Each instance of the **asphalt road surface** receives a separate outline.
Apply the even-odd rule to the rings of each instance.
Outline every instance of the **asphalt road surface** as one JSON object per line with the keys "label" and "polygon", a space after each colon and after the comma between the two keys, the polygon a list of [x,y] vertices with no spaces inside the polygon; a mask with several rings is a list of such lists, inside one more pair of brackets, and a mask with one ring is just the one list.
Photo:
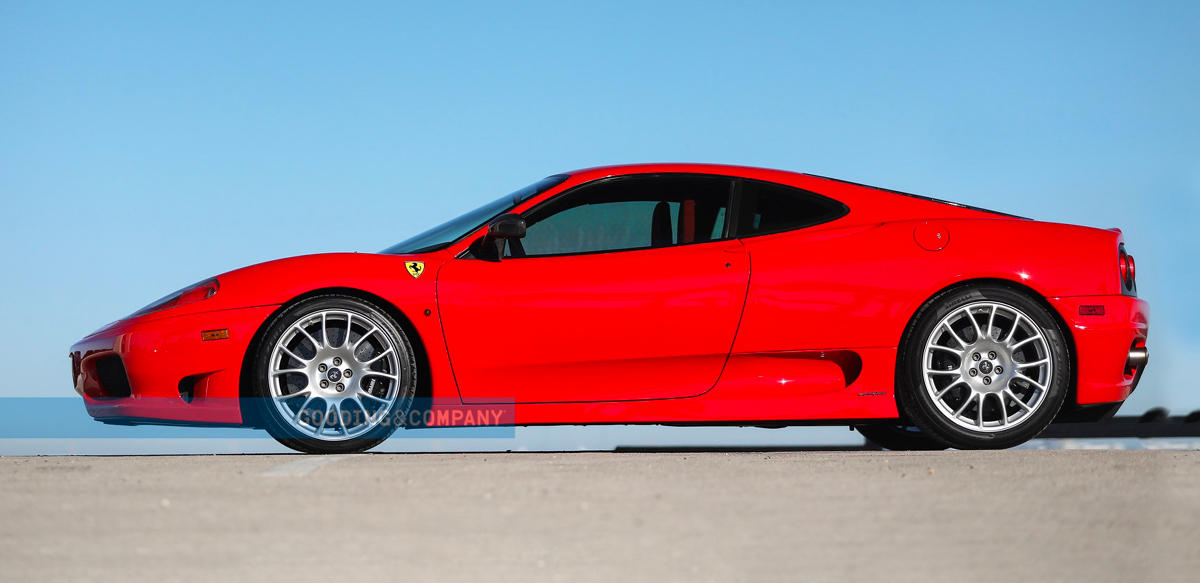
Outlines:
{"label": "asphalt road surface", "polygon": [[1200,452],[1150,451],[1025,451],[906,453],[841,451],[770,453],[373,454],[353,456],[0,457],[0,581],[568,581],[1194,581],[1200,578]]}

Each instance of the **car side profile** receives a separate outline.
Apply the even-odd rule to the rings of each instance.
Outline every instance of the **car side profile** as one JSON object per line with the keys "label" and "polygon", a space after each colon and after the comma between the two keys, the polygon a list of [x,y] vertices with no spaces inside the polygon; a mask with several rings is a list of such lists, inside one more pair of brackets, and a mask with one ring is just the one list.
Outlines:
{"label": "car side profile", "polygon": [[84,338],[71,348],[74,383],[90,415],[104,422],[234,424],[264,428],[288,447],[312,453],[354,452],[374,447],[398,429],[394,419],[420,417],[430,426],[452,424],[438,411],[503,405],[506,424],[852,425],[871,441],[889,449],[1007,448],[1034,438],[1051,423],[1090,421],[1110,417],[1136,387],[1147,363],[1148,304],[1137,297],[1135,264],[1119,231],[1044,222],[819,176],[745,167],[691,164],[648,164],[595,168],[554,175],[378,253],[336,253],[281,259],[232,271],[181,290]]}

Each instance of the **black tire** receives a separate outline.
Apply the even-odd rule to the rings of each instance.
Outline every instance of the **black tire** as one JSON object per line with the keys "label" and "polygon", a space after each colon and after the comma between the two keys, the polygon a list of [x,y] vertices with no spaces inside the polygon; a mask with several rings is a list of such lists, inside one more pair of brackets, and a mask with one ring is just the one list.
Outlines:
{"label": "black tire", "polygon": [[[270,321],[253,355],[248,404],[252,414],[277,441],[296,451],[318,454],[341,454],[361,452],[376,446],[389,437],[400,425],[389,420],[404,418],[413,404],[417,383],[417,366],[412,344],[397,323],[380,308],[369,302],[346,295],[330,294],[309,298],[288,307]],[[371,412],[386,420],[358,435],[345,431],[350,437],[333,440],[306,434],[293,425],[294,420],[286,418],[275,404],[270,371],[272,356],[280,339],[295,324],[315,314],[332,310],[349,311],[368,319],[395,349],[397,371],[388,371],[395,375],[395,400]],[[346,381],[351,391],[368,376],[361,373],[353,382]],[[352,342],[349,317],[342,347]],[[360,331],[360,338],[371,334]]]}
{"label": "black tire", "polygon": [[854,427],[869,443],[884,449],[895,451],[931,451],[946,450],[947,446],[920,433],[916,428],[890,425],[864,425]]}
{"label": "black tire", "polygon": [[[897,356],[897,394],[903,411],[926,438],[957,449],[1001,449],[1016,446],[1037,436],[1054,420],[1067,396],[1071,375],[1071,360],[1067,341],[1056,319],[1043,303],[1016,289],[997,284],[983,284],[952,289],[935,296],[916,312]],[[960,318],[962,341],[946,343],[964,349],[961,356],[926,356],[927,344],[935,333],[947,338],[955,333],[941,324],[948,318]],[[991,352],[986,346],[1001,344],[1002,325],[993,326],[983,309],[988,305],[1003,306],[990,317],[1008,318],[1020,338],[1033,338],[1028,345],[1005,352],[1010,344]],[[1025,377],[1013,377],[1013,372],[1030,370],[1035,357],[1022,355],[1034,350],[1046,364],[1034,369],[1045,376],[1031,385]],[[996,375],[995,386],[982,386],[985,365],[990,372],[993,364],[992,357],[999,371],[1002,360],[1008,369],[1005,376]],[[932,363],[937,358],[946,358],[951,363],[925,374],[926,358]],[[1036,403],[1023,411],[1007,394],[1022,399],[1020,403]],[[959,406],[969,407],[961,416],[949,410]],[[978,331],[984,329],[986,320],[986,336],[975,333],[969,324],[977,324]],[[1010,427],[1008,414],[1021,415]],[[936,382],[937,375],[948,375],[950,380]],[[979,422],[963,420],[970,415],[978,415]],[[980,361],[973,357],[981,350],[985,351]],[[1006,316],[1005,310],[1010,308],[1017,310]],[[946,394],[942,400],[936,394]],[[968,403],[973,396],[977,401]]]}

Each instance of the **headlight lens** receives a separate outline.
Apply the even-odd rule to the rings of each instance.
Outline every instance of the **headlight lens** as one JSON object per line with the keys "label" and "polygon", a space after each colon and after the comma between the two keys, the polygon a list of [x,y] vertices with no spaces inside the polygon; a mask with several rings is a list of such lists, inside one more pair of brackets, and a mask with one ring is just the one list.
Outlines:
{"label": "headlight lens", "polygon": [[160,311],[196,302],[212,297],[219,290],[219,283],[215,278],[211,278],[172,293],[154,302],[129,316],[128,318],[133,318]]}

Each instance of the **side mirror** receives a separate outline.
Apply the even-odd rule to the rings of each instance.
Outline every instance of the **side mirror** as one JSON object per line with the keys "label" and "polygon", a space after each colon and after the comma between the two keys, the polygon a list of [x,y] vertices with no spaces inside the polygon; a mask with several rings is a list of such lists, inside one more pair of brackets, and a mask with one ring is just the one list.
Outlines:
{"label": "side mirror", "polygon": [[508,213],[497,217],[489,223],[487,234],[478,243],[478,248],[472,252],[479,258],[490,261],[499,261],[504,254],[507,241],[511,239],[520,239],[525,237],[527,226],[525,220],[517,213]]}

